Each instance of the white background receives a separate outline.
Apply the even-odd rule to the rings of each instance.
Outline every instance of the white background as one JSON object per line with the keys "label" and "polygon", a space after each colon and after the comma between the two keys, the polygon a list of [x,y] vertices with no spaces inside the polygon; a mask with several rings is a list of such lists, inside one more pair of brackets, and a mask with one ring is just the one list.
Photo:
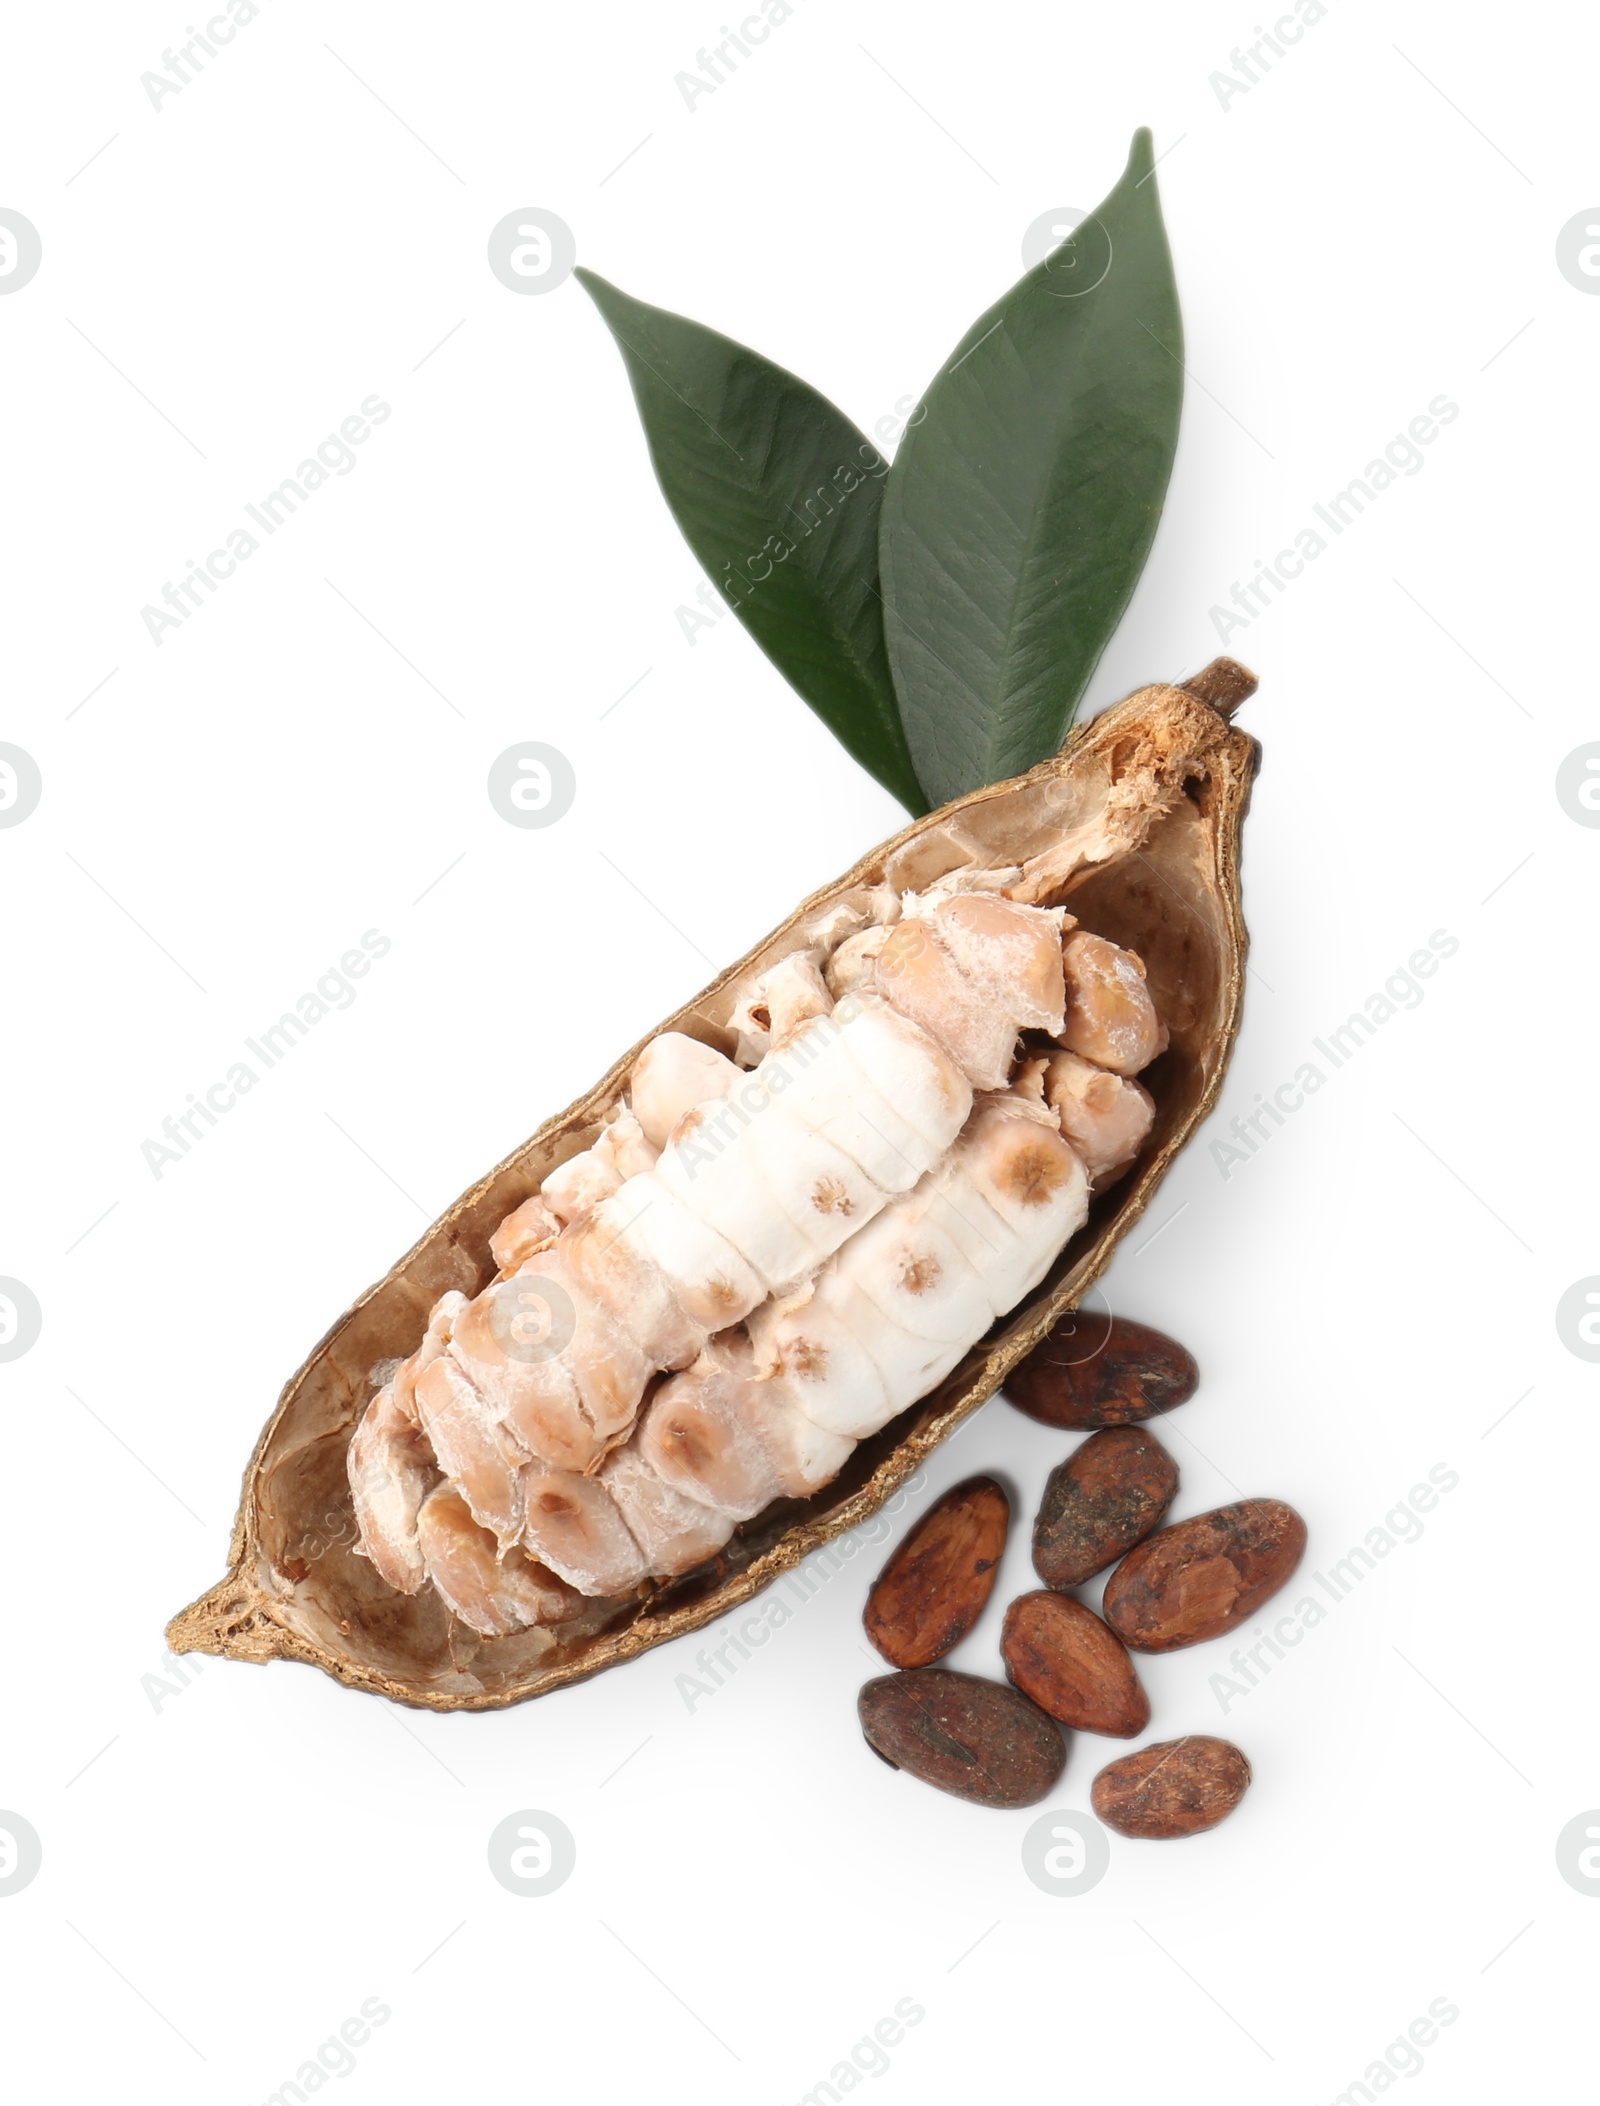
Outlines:
{"label": "white background", "polygon": [[[1034,2083],[1056,2096],[1331,2102],[1437,1998],[1458,2010],[1404,2086],[1465,2102],[1560,2090],[1586,2054],[1600,1904],[1559,1877],[1556,1835],[1600,1799],[1592,1679],[1595,1372],[1557,1337],[1558,1298],[1597,1269],[1589,1087],[1595,833],[1557,803],[1561,759],[1600,734],[1590,640],[1596,300],[1557,271],[1557,232],[1593,203],[1594,28],[1573,8],[1511,33],[1497,13],[1342,1],[1225,109],[1211,81],[1256,19],[1243,3],[964,10],[809,0],[692,112],[674,82],[724,18],[681,0],[584,10],[269,4],[158,113],[141,84],[188,17],[138,0],[10,21],[0,199],[40,228],[43,269],[0,309],[5,398],[6,738],[40,763],[44,800],[1,844],[10,988],[1,1270],[38,1294],[43,1337],[0,1373],[8,1497],[0,1539],[1,1801],[43,1836],[40,1876],[0,1903],[7,2073],[20,2097],[264,2101],[369,1997],[389,2007],[338,2095],[800,2101],[903,1998],[923,2008],[870,2093],[951,2101]],[[485,266],[487,230],[519,206],[557,211],[606,276],[763,348],[870,425],[920,389],[972,318],[1016,276],[1029,223],[1104,194],[1139,123],[1154,126],[1192,375],[1174,482],[1152,560],[1089,703],[1195,668],[1219,648],[1210,610],[1441,393],[1460,416],[1231,648],[1263,678],[1243,720],[1266,747],[1246,848],[1254,974],[1227,1096],[1107,1278],[1110,1302],[1189,1343],[1204,1385],[1169,1428],[1188,1513],[1245,1491],[1291,1499],[1325,1570],[1440,1464],[1460,1483],[1259,1686],[1221,1711],[1219,1646],[1148,1662],[1154,1734],[1227,1732],[1256,1765],[1244,1808],[1204,1839],[1114,1847],[1109,1874],[1079,1899],[1039,1892],[1018,1854],[1032,1816],[969,1809],[881,1766],[855,1728],[868,1548],[709,1700],[685,1707],[686,1644],[510,1714],[443,1718],[386,1707],[300,1667],[162,1661],[164,1620],[221,1574],[239,1472],[282,1380],[328,1323],[468,1183],[648,1027],[899,821],[731,619],[687,644],[677,617],[700,577],[654,487],[619,358],[579,286],[517,298]],[[393,945],[358,992],[158,1181],[140,1148],[368,928]],[[393,413],[329,485],[158,648],[140,613],[374,392]],[[1460,943],[1425,992],[1228,1177],[1208,1147],[1438,929]],[[1008,1475],[1022,1516],[990,1612],[953,1664],[993,1673],[1003,1604],[1029,1583],[1026,1518],[1067,1443],[995,1401],[938,1460],[912,1510],[975,1468]],[[577,1837],[577,1872],[547,1899],[512,1896],[488,1876],[488,1832],[523,1807],[555,1812]],[[485,799],[490,761],[523,738],[571,756],[578,801],[548,832],[512,830]],[[1081,1809],[1110,1744],[1079,1738],[1054,1804]]]}

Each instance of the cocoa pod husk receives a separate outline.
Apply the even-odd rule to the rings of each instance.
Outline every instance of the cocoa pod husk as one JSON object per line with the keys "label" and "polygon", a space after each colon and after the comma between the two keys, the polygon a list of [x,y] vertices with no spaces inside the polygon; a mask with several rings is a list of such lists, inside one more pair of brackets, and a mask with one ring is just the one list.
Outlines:
{"label": "cocoa pod husk", "polygon": [[977,1622],[992,1590],[1008,1533],[1010,1506],[1005,1491],[993,1478],[979,1475],[953,1487],[928,1510],[890,1557],[868,1595],[863,1618],[868,1637],[877,1650],[897,1668],[908,1669],[931,1665],[959,1644]]}
{"label": "cocoa pod husk", "polygon": [[1008,1376],[1004,1394],[1014,1406],[1039,1422],[1066,1430],[1092,1430],[1141,1422],[1173,1410],[1194,1395],[1200,1370],[1190,1352],[1162,1332],[1126,1317],[1107,1318],[1077,1310],[1067,1315]]}
{"label": "cocoa pod husk", "polygon": [[1050,1793],[1065,1767],[1067,1748],[1060,1727],[1024,1695],[1004,1684],[947,1669],[925,1668],[879,1677],[864,1685],[857,1703],[866,1741],[887,1763],[970,1803],[1004,1810],[1035,1804]]}
{"label": "cocoa pod husk", "polygon": [[1139,1652],[1168,1652],[1224,1635],[1246,1621],[1291,1578],[1303,1555],[1307,1536],[1305,1523],[1292,1507],[1277,1499],[1255,1498],[1240,1501],[1171,1525],[1139,1544],[1116,1568],[1106,1586],[1103,1604],[1104,1619],[1128,1647]]}
{"label": "cocoa pod husk", "polygon": [[486,1640],[453,1623],[435,1589],[397,1596],[357,1552],[344,1459],[352,1429],[380,1384],[382,1366],[413,1351],[437,1297],[452,1288],[474,1297],[496,1274],[489,1236],[556,1166],[594,1142],[625,1089],[643,1039],[445,1212],[397,1265],[338,1319],[285,1387],[248,1464],[225,1577],[171,1621],[170,1647],[257,1662],[294,1658],[389,1700],[445,1711],[500,1708],[565,1686],[723,1618],[841,1534],[870,1518],[1087,1293],[1218,1096],[1241,1012],[1246,939],[1239,898],[1238,849],[1258,748],[1226,718],[1252,681],[1236,667],[1218,682],[1197,674],[1197,689],[1151,686],[1073,730],[1061,752],[1018,778],[980,789],[909,826],[819,893],[657,1029],[681,1031],[731,1055],[737,1040],[730,1019],[741,988],[798,946],[808,923],[870,886],[923,887],[964,859],[969,844],[1007,865],[1048,853],[1127,800],[1156,815],[1137,850],[1117,847],[1073,876],[1065,897],[1086,926],[1140,955],[1171,1045],[1142,1077],[1156,1104],[1156,1123],[1132,1171],[1094,1201],[1089,1218],[1027,1301],[997,1325],[929,1395],[860,1445],[838,1478],[806,1501],[783,1501],[739,1528],[718,1557],[677,1580],[649,1582],[625,1597],[598,1598],[570,1622]]}
{"label": "cocoa pod husk", "polygon": [[1106,1624],[1083,1603],[1049,1590],[1041,1590],[1020,1597],[1007,1608],[1000,1647],[1010,1681],[1051,1716],[1069,1728],[1115,1737],[1131,1738],[1148,1726],[1151,1706],[1126,1648]]}
{"label": "cocoa pod husk", "polygon": [[1098,1819],[1117,1833],[1135,1839],[1176,1839],[1213,1829],[1236,1808],[1253,1779],[1250,1764],[1243,1752],[1230,1742],[1209,1736],[1190,1736],[1183,1739],[1159,1743],[1116,1759],[1098,1773],[1091,1788],[1091,1804]]}
{"label": "cocoa pod husk", "polygon": [[1115,1562],[1160,1525],[1178,1489],[1179,1475],[1175,1460],[1145,1428],[1130,1425],[1108,1428],[1094,1434],[1050,1474],[1035,1524],[1032,1544],[1034,1567],[1047,1586],[1064,1591],[1080,1585]]}

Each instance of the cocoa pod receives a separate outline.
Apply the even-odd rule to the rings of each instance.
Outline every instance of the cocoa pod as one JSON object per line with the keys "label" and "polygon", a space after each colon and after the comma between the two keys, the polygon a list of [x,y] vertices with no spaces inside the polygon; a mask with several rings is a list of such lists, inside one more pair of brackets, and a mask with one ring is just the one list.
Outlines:
{"label": "cocoa pod", "polygon": [[1168,1652],[1225,1634],[1245,1621],[1291,1577],[1304,1553],[1307,1531],[1302,1518],[1283,1501],[1253,1497],[1171,1525],[1137,1546],[1116,1568],[1106,1586],[1103,1607],[1104,1618],[1128,1647],[1145,1652]]}
{"label": "cocoa pod", "polygon": [[1033,1563],[1047,1586],[1064,1591],[1076,1587],[1117,1560],[1159,1526],[1178,1488],[1179,1474],[1175,1461],[1154,1437],[1138,1426],[1110,1427],[1091,1436],[1048,1479],[1033,1533]]}
{"label": "cocoa pod", "polygon": [[1117,1737],[1132,1737],[1149,1725],[1150,1705],[1127,1650],[1107,1625],[1082,1602],[1045,1589],[1019,1597],[1007,1610],[1000,1648],[1010,1681],[1051,1716],[1067,1727]]}
{"label": "cocoa pod", "polygon": [[1100,1319],[1080,1311],[1069,1312],[1008,1376],[1004,1393],[1013,1405],[1041,1423],[1069,1430],[1089,1430],[1136,1423],[1174,1409],[1192,1397],[1200,1379],[1197,1364],[1187,1350],[1161,1332],[1127,1318]]}
{"label": "cocoa pod", "polygon": [[1119,1834],[1137,1839],[1173,1839],[1203,1832],[1219,1824],[1239,1803],[1253,1778],[1247,1757],[1231,1742],[1207,1736],[1190,1736],[1180,1740],[1159,1743],[1116,1759],[1097,1774],[1091,1789],[1091,1804],[1098,1819]]}
{"label": "cocoa pod", "polygon": [[875,1648],[896,1667],[906,1669],[928,1666],[954,1648],[971,1630],[989,1599],[1008,1532],[1010,1502],[998,1482],[979,1475],[952,1488],[932,1506],[892,1554],[869,1593],[864,1612],[865,1631]]}
{"label": "cocoa pod", "polygon": [[866,1741],[885,1761],[950,1794],[979,1805],[1007,1809],[1035,1804],[1051,1792],[1066,1763],[1066,1743],[1059,1726],[1025,1696],[1001,1683],[950,1670],[927,1667],[869,1680],[860,1693],[858,1711]]}
{"label": "cocoa pod", "polygon": [[[1250,683],[1237,667],[1197,674],[1192,687],[1152,686],[1075,728],[1060,754],[912,823],[814,896],[660,1025],[731,1055],[737,1048],[736,1000],[750,979],[806,945],[831,913],[864,904],[872,888],[918,889],[969,859],[1036,869],[1032,898],[1045,899],[1076,871],[1084,881],[1072,900],[1100,935],[1139,954],[1171,1045],[1144,1076],[1157,1107],[1156,1125],[1130,1174],[1104,1195],[1042,1282],[921,1401],[860,1443],[840,1477],[807,1499],[784,1501],[740,1526],[717,1557],[677,1579],[600,1601],[572,1621],[489,1640],[462,1630],[432,1588],[397,1596],[357,1548],[344,1462],[352,1429],[394,1363],[415,1350],[428,1311],[448,1289],[474,1296],[497,1275],[489,1239],[555,1168],[594,1143],[624,1095],[637,1052],[604,1047],[596,1080],[452,1204],[401,1260],[332,1325],[282,1392],[249,1462],[226,1575],[168,1626],[173,1651],[310,1663],[354,1688],[441,1711],[495,1709],[571,1685],[729,1615],[825,1544],[875,1514],[1092,1286],[1217,1096],[1237,1029],[1245,971],[1238,851],[1258,748],[1225,720]],[[562,1026],[578,1045],[586,1015],[577,1003]],[[453,1116],[448,1094],[419,1118]]]}

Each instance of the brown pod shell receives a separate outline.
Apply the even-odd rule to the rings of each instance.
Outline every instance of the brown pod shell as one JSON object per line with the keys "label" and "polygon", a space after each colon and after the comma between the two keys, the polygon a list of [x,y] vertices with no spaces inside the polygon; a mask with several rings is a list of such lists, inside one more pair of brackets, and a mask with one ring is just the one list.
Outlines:
{"label": "brown pod shell", "polygon": [[990,1596],[1008,1533],[1010,1506],[1005,1490],[991,1477],[977,1476],[953,1487],[932,1506],[892,1554],[869,1593],[863,1616],[868,1639],[892,1665],[904,1669],[927,1667],[953,1649],[975,1625]]}
{"label": "brown pod shell", "polygon": [[1144,1652],[1167,1652],[1221,1636],[1248,1620],[1292,1575],[1303,1557],[1307,1536],[1305,1523],[1292,1507],[1276,1499],[1252,1497],[1166,1527],[1131,1551],[1108,1580],[1103,1601],[1104,1618],[1127,1646]]}
{"label": "brown pod shell", "polygon": [[880,1677],[865,1684],[858,1700],[859,1719],[868,1744],[887,1762],[944,1791],[975,1804],[1004,1809],[1030,1806],[1050,1794],[1066,1763],[1066,1741],[1058,1725],[1019,1691],[983,1677],[930,1667]]}
{"label": "brown pod shell", "polygon": [[1000,1647],[1010,1680],[1047,1713],[1067,1727],[1115,1737],[1131,1737],[1144,1730],[1150,1719],[1150,1704],[1126,1648],[1106,1624],[1083,1603],[1049,1590],[1040,1590],[1020,1597],[1007,1608]]}
{"label": "brown pod shell", "polygon": [[1009,1375],[1004,1394],[1013,1405],[1039,1422],[1067,1430],[1089,1430],[1136,1423],[1166,1413],[1190,1399],[1199,1383],[1199,1369],[1191,1353],[1163,1333],[1126,1317],[1105,1318],[1074,1310]]}
{"label": "brown pod shell", "polygon": [[1155,1744],[1117,1759],[1098,1772],[1091,1789],[1091,1804],[1098,1819],[1119,1834],[1135,1839],[1174,1839],[1203,1832],[1219,1824],[1239,1803],[1253,1778],[1248,1758],[1232,1742],[1208,1736],[1190,1736],[1183,1739]]}
{"label": "brown pod shell", "polygon": [[[1232,661],[1219,660],[1182,687],[1153,685],[1074,729],[1060,752],[1016,779],[984,787],[911,824],[817,894],[657,1029],[683,1032],[731,1056],[738,1040],[732,1012],[749,979],[793,952],[841,904],[870,911],[870,888],[919,889],[971,860],[1032,867],[1012,892],[1027,903],[1064,901],[1085,927],[1139,954],[1171,1044],[1140,1078],[1156,1103],[1155,1124],[1130,1174],[1094,1199],[1089,1217],[1039,1285],[926,1396],[858,1446],[836,1479],[806,1500],[783,1500],[738,1528],[719,1554],[688,1574],[590,1602],[570,1621],[483,1640],[452,1622],[433,1587],[399,1596],[359,1554],[344,1460],[351,1433],[390,1363],[415,1349],[433,1303],[450,1288],[474,1296],[497,1274],[489,1238],[555,1167],[594,1143],[625,1090],[643,1040],[446,1210],[396,1266],[338,1319],[285,1387],[248,1463],[225,1576],[170,1623],[170,1647],[257,1662],[293,1658],[390,1700],[441,1710],[496,1709],[567,1685],[725,1617],[834,1538],[871,1518],[1088,1292],[1217,1098],[1241,1015],[1246,941],[1239,896],[1238,845],[1259,749],[1227,719],[1255,682]],[[1071,876],[1046,882],[1049,858],[1072,860]]]}
{"label": "brown pod shell", "polygon": [[1180,1473],[1173,1458],[1152,1435],[1139,1426],[1120,1426],[1096,1432],[1050,1474],[1033,1532],[1033,1563],[1048,1587],[1070,1591],[1110,1565],[1159,1527],[1177,1491]]}

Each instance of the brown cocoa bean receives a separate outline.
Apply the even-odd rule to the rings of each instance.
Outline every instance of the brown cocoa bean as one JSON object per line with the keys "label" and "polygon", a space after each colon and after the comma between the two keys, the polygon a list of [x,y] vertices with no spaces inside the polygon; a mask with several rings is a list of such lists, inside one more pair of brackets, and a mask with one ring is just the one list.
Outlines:
{"label": "brown cocoa bean", "polygon": [[1128,1647],[1145,1652],[1167,1652],[1225,1634],[1244,1622],[1288,1580],[1300,1562],[1306,1543],[1306,1524],[1290,1506],[1275,1499],[1253,1497],[1171,1525],[1140,1544],[1117,1566],[1105,1588],[1104,1618]]}
{"label": "brown cocoa bean", "polygon": [[1071,1590],[1114,1562],[1161,1524],[1180,1482],[1176,1463],[1160,1443],[1140,1426],[1110,1427],[1091,1436],[1049,1476],[1033,1532],[1033,1561],[1040,1578],[1055,1590]]}
{"label": "brown cocoa bean", "polygon": [[863,1621],[872,1644],[895,1666],[904,1669],[923,1668],[944,1656],[971,1631],[989,1598],[1006,1541],[1010,1509],[1006,1493],[994,1479],[980,1475],[955,1486],[930,1508],[890,1557],[868,1595]]}
{"label": "brown cocoa bean", "polygon": [[1184,1348],[1160,1332],[1127,1318],[1101,1319],[1073,1310],[1013,1370],[1005,1382],[1005,1395],[1020,1410],[1044,1424],[1071,1430],[1090,1430],[1139,1422],[1176,1408],[1194,1394],[1200,1376],[1196,1362]]}
{"label": "brown cocoa bean", "polygon": [[1009,1679],[1054,1719],[1071,1728],[1118,1737],[1132,1737],[1149,1725],[1150,1705],[1126,1648],[1105,1623],[1083,1603],[1045,1589],[1019,1597],[1007,1610],[1000,1642]]}
{"label": "brown cocoa bean", "polygon": [[1217,1825],[1238,1805],[1253,1777],[1248,1759],[1234,1744],[1209,1736],[1189,1736],[1184,1739],[1156,1744],[1114,1760],[1097,1774],[1090,1791],[1093,1811],[1106,1826],[1125,1836],[1143,1839],[1171,1839],[1200,1833]]}
{"label": "brown cocoa bean", "polygon": [[928,1667],[880,1677],[863,1686],[857,1707],[867,1743],[887,1762],[946,1792],[976,1804],[1005,1809],[1032,1805],[1050,1794],[1066,1763],[1066,1741],[1058,1725],[1025,1696],[1001,1683],[949,1670]]}

